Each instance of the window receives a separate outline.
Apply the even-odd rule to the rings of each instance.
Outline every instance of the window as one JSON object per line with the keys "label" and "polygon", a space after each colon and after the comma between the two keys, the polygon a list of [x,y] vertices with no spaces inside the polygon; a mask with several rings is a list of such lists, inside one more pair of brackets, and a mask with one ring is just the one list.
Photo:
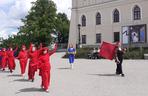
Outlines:
{"label": "window", "polygon": [[141,11],[140,7],[136,5],[133,10],[133,16],[134,20],[140,20],[141,18]]}
{"label": "window", "polygon": [[116,8],[113,13],[113,22],[116,22],[114,23],[119,22],[120,17],[119,19],[119,17],[120,15],[118,10]]}
{"label": "window", "polygon": [[101,23],[101,14],[98,12],[96,15],[96,25],[102,24]]}
{"label": "window", "polygon": [[82,17],[82,27],[86,26],[86,18],[84,14]]}
{"label": "window", "polygon": [[119,42],[120,40],[120,33],[118,32],[114,32],[114,42]]}
{"label": "window", "polygon": [[82,44],[86,44],[86,35],[82,35]]}
{"label": "window", "polygon": [[99,34],[96,34],[96,43],[101,43],[101,33],[97,33]]}

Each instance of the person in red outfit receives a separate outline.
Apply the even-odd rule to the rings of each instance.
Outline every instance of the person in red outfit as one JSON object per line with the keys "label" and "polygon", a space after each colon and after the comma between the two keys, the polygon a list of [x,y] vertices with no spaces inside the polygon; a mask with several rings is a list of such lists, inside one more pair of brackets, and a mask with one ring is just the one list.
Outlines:
{"label": "person in red outfit", "polygon": [[[0,55],[0,70],[2,67],[1,66],[2,60],[2,56]],[[1,48],[0,50],[0,54],[1,54],[2,50]]]}
{"label": "person in red outfit", "polygon": [[14,51],[12,47],[10,47],[7,53],[8,55],[8,66],[11,73],[13,72],[14,69],[15,71],[15,59],[14,54],[18,49],[18,48],[17,46],[15,50]]}
{"label": "person in red outfit", "polygon": [[1,67],[3,71],[4,71],[7,65],[8,61],[8,57],[7,53],[6,48],[2,48],[2,51],[0,52],[0,56],[2,56]]}
{"label": "person in red outfit", "polygon": [[18,57],[16,58],[19,59],[21,71],[21,74],[23,77],[25,72],[28,59],[28,50],[27,52],[26,47],[27,46],[23,45],[22,46],[21,52],[20,50]]}
{"label": "person in red outfit", "polygon": [[48,92],[48,89],[50,85],[50,68],[51,70],[50,61],[50,56],[54,53],[55,53],[57,48],[57,44],[55,44],[54,49],[51,51],[47,50],[49,49],[45,47],[43,48],[42,49],[42,53],[39,57],[39,66],[38,66],[40,70],[40,74],[42,81],[41,87],[47,92]]}
{"label": "person in red outfit", "polygon": [[[40,45],[38,47],[38,54],[39,56],[42,55],[43,44],[41,42]],[[41,70],[39,68],[39,76],[41,76]]]}
{"label": "person in red outfit", "polygon": [[30,47],[29,50],[30,48],[29,53],[29,58],[30,58],[28,72],[28,78],[29,76],[28,80],[32,80],[33,83],[34,80],[34,76],[36,71],[37,71],[38,60],[38,56],[39,54],[37,49],[36,51],[36,48],[32,43]]}

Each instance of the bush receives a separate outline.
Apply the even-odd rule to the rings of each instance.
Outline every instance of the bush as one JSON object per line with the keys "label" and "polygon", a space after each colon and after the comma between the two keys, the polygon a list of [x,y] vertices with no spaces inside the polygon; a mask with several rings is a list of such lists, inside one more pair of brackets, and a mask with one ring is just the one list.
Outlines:
{"label": "bush", "polygon": [[[90,48],[80,48],[82,49],[78,49],[76,50],[76,54],[75,58],[87,58],[88,57],[88,53],[93,49]],[[64,57],[63,55],[63,58],[68,58],[68,53],[66,53]]]}
{"label": "bush", "polygon": [[148,48],[143,48],[143,53],[144,53],[148,54]]}
{"label": "bush", "polygon": [[[142,50],[139,49],[141,48],[129,48],[129,49],[124,55],[124,59],[144,59],[144,54],[146,54],[147,53],[148,55],[148,48],[142,48]],[[89,54],[91,50],[94,50],[91,48],[80,48],[82,49],[77,49],[77,50],[76,58],[88,58],[88,54]],[[67,55],[63,56],[63,58],[68,58],[68,54],[65,54]]]}
{"label": "bush", "polygon": [[143,59],[144,57],[143,58],[143,53],[139,51],[128,51],[130,52],[126,52],[124,55],[124,59]]}
{"label": "bush", "polygon": [[124,58],[127,59],[144,59],[144,54],[148,53],[148,48],[140,48],[142,49],[138,48],[129,48],[129,50],[124,54]]}

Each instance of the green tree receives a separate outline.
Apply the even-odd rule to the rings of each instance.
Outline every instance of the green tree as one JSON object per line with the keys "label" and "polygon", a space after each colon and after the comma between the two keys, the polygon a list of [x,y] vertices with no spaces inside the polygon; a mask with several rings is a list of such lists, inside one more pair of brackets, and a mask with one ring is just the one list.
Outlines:
{"label": "green tree", "polygon": [[59,33],[59,42],[62,43],[67,43],[68,41],[69,30],[70,22],[66,14],[64,13],[59,13],[57,14],[56,25],[56,29]]}
{"label": "green tree", "polygon": [[31,9],[29,13],[25,18],[26,19],[22,19],[22,20],[24,24],[25,25],[20,27],[20,32],[18,33],[22,33],[26,35],[25,36],[29,37],[33,37],[28,39],[30,39],[30,41],[38,43],[43,42],[47,43],[49,44],[51,40],[50,34],[55,28],[56,15],[56,11],[57,11],[55,3],[51,0],[37,0],[36,2],[32,2],[33,7]]}

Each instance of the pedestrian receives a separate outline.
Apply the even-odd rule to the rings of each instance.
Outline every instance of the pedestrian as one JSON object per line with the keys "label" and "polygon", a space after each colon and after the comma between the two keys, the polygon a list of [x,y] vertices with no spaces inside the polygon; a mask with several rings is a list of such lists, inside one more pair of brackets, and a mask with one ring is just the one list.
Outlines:
{"label": "pedestrian", "polygon": [[[2,56],[0,55],[0,70],[2,67]],[[2,49],[2,48],[0,48],[0,53],[1,55]]]}
{"label": "pedestrian", "polygon": [[116,74],[119,75],[121,75],[123,78],[124,76],[122,69],[123,57],[123,56],[125,52],[126,51],[121,49],[123,48],[119,47],[118,48],[116,52],[116,54],[115,61],[117,66],[116,70]]}
{"label": "pedestrian", "polygon": [[73,69],[73,65],[75,57],[76,51],[72,44],[70,44],[68,50],[68,55],[70,66],[71,69]]}
{"label": "pedestrian", "polygon": [[[44,53],[42,51],[43,47],[45,47],[41,42],[40,45],[38,47],[38,56],[40,56]],[[41,76],[41,69],[39,69],[39,76]],[[39,64],[39,63],[38,62],[38,64]]]}
{"label": "pedestrian", "polygon": [[14,54],[18,49],[18,48],[17,46],[15,50],[14,51],[12,47],[10,47],[7,53],[8,55],[8,66],[11,73],[13,72],[14,69],[15,71],[15,65],[16,67]]}
{"label": "pedestrian", "polygon": [[8,61],[8,57],[7,53],[6,48],[2,48],[2,52],[1,50],[0,55],[2,58],[1,63],[1,67],[4,72],[6,67],[7,67]]}
{"label": "pedestrian", "polygon": [[24,74],[25,72],[28,59],[28,51],[26,50],[26,46],[24,45],[22,45],[21,51],[20,51],[18,56],[17,59],[19,59],[21,72],[21,74],[24,78]]}
{"label": "pedestrian", "polygon": [[54,49],[52,51],[48,51],[50,50],[46,47],[42,48],[42,54],[40,54],[39,59],[39,66],[38,67],[40,71],[40,75],[42,80],[41,86],[46,92],[50,91],[48,90],[50,85],[50,71],[51,67],[50,62],[50,56],[54,53],[55,53],[57,48],[57,44],[54,44]]}
{"label": "pedestrian", "polygon": [[31,80],[33,83],[35,74],[36,70],[37,72],[38,60],[39,54],[37,49],[36,48],[33,44],[31,44],[29,50],[30,48],[28,57],[30,58],[28,72],[28,80]]}
{"label": "pedestrian", "polygon": [[95,48],[93,48],[92,55],[93,60],[94,59],[98,59],[98,50]]}

